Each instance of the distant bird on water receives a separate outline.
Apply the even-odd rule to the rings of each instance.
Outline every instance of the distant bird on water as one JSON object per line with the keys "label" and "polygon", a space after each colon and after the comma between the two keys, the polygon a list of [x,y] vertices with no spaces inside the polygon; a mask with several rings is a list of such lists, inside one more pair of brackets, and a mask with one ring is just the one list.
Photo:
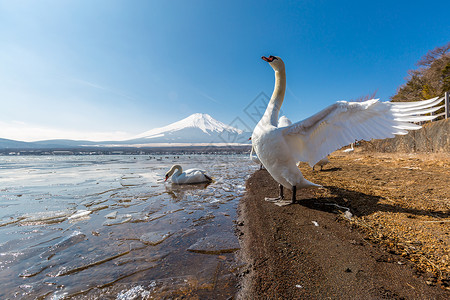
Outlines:
{"label": "distant bird on water", "polygon": [[193,168],[194,169],[189,169],[183,172],[181,165],[173,165],[169,171],[165,175],[165,181],[167,181],[169,177],[172,177],[172,183],[179,184],[191,184],[211,182],[212,178],[206,174],[204,170]]}
{"label": "distant bird on water", "polygon": [[[281,58],[274,56],[262,57],[263,60],[269,63],[275,72],[275,87],[271,98],[263,116],[255,128],[252,135],[252,144],[259,159],[271,175],[280,185],[280,195],[276,198],[266,198],[266,200],[277,202],[284,199],[283,187],[292,190],[292,203],[296,203],[296,192],[298,188],[315,187],[321,187],[305,179],[296,164],[299,161],[304,161],[313,166],[326,155],[356,140],[382,139],[406,134],[408,130],[415,130],[422,127],[411,122],[433,120],[434,116],[424,116],[440,108],[432,107],[440,102],[438,98],[415,102],[403,102],[399,103],[387,102],[381,102],[376,99],[360,102],[352,102],[340,101],[304,120],[285,127],[278,127],[278,115],[284,99],[286,84],[285,65]],[[284,204],[288,201],[283,201],[277,204]]]}

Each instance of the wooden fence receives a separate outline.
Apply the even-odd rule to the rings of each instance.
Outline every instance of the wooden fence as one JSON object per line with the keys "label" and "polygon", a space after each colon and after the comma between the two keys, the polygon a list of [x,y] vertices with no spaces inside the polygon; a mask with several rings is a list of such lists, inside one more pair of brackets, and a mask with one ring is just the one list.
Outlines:
{"label": "wooden fence", "polygon": [[[439,119],[441,118],[439,117],[443,117],[446,119],[450,118],[450,107],[449,92],[445,92],[445,96],[440,98],[441,101],[438,103],[437,104],[444,102],[442,106],[444,109],[444,111],[436,115],[436,118],[433,120],[435,121]],[[433,113],[432,114],[433,116]]]}

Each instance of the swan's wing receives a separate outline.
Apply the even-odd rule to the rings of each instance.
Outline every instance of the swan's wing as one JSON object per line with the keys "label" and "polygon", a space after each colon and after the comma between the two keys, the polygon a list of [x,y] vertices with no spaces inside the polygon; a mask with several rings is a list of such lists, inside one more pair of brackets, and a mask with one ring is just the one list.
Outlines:
{"label": "swan's wing", "polygon": [[422,127],[411,122],[433,120],[435,116],[424,116],[424,114],[434,112],[441,107],[432,107],[443,100],[437,98],[415,102],[380,102],[376,99],[360,102],[352,102],[340,101],[328,107],[316,114],[302,121],[293,124],[285,129],[281,129],[285,138],[291,149],[292,153],[297,160],[307,162],[312,166],[325,156],[336,150],[357,140],[383,139],[405,134],[410,130],[418,129]]}
{"label": "swan's wing", "polygon": [[194,176],[200,174],[205,174],[206,172],[205,170],[194,168],[186,170],[183,172],[188,176]]}
{"label": "swan's wing", "polygon": [[177,183],[187,184],[205,182],[205,178],[210,181],[213,179],[211,177],[207,175],[205,170],[193,168],[194,169],[189,169],[183,172],[177,179]]}

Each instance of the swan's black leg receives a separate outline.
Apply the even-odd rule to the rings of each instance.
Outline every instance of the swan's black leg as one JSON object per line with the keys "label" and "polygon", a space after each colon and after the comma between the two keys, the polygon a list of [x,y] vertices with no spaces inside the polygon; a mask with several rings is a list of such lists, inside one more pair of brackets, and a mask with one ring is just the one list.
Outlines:
{"label": "swan's black leg", "polygon": [[280,186],[280,192],[279,197],[275,198],[270,198],[266,197],[265,200],[271,202],[276,202],[280,201],[284,199],[284,194],[283,187],[280,183],[279,188]]}
{"label": "swan's black leg", "polygon": [[293,186],[292,191],[292,202],[293,204],[296,203],[296,186]]}

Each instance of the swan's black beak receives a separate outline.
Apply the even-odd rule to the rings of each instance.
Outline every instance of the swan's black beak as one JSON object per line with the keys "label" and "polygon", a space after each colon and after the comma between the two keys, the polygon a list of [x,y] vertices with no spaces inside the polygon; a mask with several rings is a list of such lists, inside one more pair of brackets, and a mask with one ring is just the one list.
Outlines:
{"label": "swan's black beak", "polygon": [[164,182],[165,181],[166,182],[169,177],[169,175],[168,177],[166,174]]}
{"label": "swan's black beak", "polygon": [[263,56],[261,58],[265,61],[270,63],[271,62],[275,60],[276,59],[277,59],[276,57],[271,55],[272,56],[267,57]]}

